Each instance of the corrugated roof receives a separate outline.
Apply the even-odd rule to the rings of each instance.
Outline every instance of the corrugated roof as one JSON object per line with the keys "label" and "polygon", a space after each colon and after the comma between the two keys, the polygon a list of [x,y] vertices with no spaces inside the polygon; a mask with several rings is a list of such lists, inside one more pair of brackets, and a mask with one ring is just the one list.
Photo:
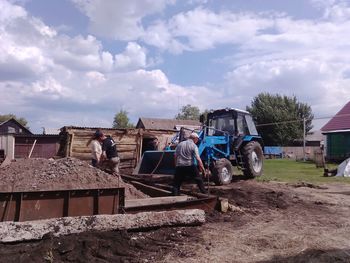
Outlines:
{"label": "corrugated roof", "polygon": [[95,130],[99,129],[108,130],[118,130],[114,128],[97,127],[93,127],[79,126],[64,126],[59,130],[66,129],[64,128],[69,129],[91,129]]}
{"label": "corrugated roof", "polygon": [[329,132],[339,130],[350,130],[350,100],[335,116],[322,127],[321,131],[324,132]]}
{"label": "corrugated roof", "polygon": [[59,137],[59,135],[57,134],[14,134],[14,137],[26,137],[24,138],[29,137],[27,138],[31,137],[40,138],[38,137],[42,138],[46,138],[46,137],[50,138],[55,137]]}
{"label": "corrugated roof", "polygon": [[180,125],[189,126],[200,126],[201,124],[199,121],[195,120],[187,120],[167,119],[151,118],[147,118],[141,117],[138,122],[138,123],[137,127],[141,128],[141,121],[144,126],[145,129],[164,130],[174,130],[176,126],[182,126]]}
{"label": "corrugated roof", "polygon": [[43,134],[48,135],[58,135],[60,133],[60,129],[58,128],[45,128],[44,126],[43,130]]}

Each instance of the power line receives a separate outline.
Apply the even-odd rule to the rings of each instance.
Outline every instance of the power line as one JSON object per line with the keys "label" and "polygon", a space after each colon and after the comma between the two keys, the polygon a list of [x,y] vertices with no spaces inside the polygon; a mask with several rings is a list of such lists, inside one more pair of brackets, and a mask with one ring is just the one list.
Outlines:
{"label": "power line", "polygon": [[257,124],[256,127],[267,126],[275,125],[280,124],[293,123],[297,122],[301,122],[304,120],[292,120],[288,121],[274,122],[273,123]]}
{"label": "power line", "polygon": [[[295,119],[297,120],[292,120],[276,122],[267,123],[261,124],[257,124],[256,127],[269,126],[281,124],[293,123],[298,122],[302,122],[305,120],[303,119]],[[350,114],[341,114],[337,115],[324,117],[320,117],[309,119],[311,118],[305,118],[306,121],[311,120],[311,121],[314,120],[329,119],[341,117],[345,117],[350,116]]]}

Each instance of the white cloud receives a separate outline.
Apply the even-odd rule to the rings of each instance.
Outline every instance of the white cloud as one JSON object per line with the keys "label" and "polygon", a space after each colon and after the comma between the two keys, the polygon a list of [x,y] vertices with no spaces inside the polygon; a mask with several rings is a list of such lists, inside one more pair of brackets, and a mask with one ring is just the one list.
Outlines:
{"label": "white cloud", "polygon": [[95,71],[91,71],[86,73],[86,77],[91,80],[91,82],[95,83],[100,84],[106,81],[106,79],[105,75],[99,72]]}
{"label": "white cloud", "polygon": [[224,11],[217,13],[207,9],[201,8],[197,8],[185,13],[180,13],[171,18],[168,22],[158,21],[148,27],[142,39],[148,44],[153,45],[162,49],[168,49],[174,53],[179,53],[184,50],[195,51],[200,51],[210,49],[222,44],[242,44],[258,34],[260,30],[267,29],[273,26],[273,20],[256,15],[252,13],[235,13]]}
{"label": "white cloud", "polygon": [[[33,83],[32,84],[32,90],[35,94],[29,94],[32,96],[36,96],[36,94],[40,94],[46,96],[45,97],[54,99],[58,99],[63,96],[68,94],[63,93],[66,90],[58,81],[51,77],[47,77],[47,78],[41,81],[37,81]],[[49,95],[47,96],[44,95]]]}
{"label": "white cloud", "polygon": [[9,2],[4,0],[0,0],[0,6],[1,10],[0,15],[0,20],[2,24],[9,23],[9,21],[14,20],[12,19],[24,17],[28,14],[27,13],[22,7],[15,5],[10,4]]}
{"label": "white cloud", "polygon": [[[1,100],[7,100],[0,104],[0,112],[12,112],[20,116],[27,117],[37,130],[41,126],[58,127],[65,125],[88,125],[95,126],[102,125],[109,126],[114,114],[122,107],[128,110],[133,118],[143,115],[174,116],[177,110],[177,104],[165,102],[177,100],[179,94],[183,94],[189,103],[199,104],[204,97],[196,96],[195,90],[201,90],[202,95],[209,92],[205,87],[191,87],[187,88],[172,84],[162,70],[154,70],[148,71],[144,69],[148,65],[147,50],[135,42],[128,43],[124,51],[119,54],[113,55],[104,49],[101,42],[92,35],[71,37],[57,32],[36,18],[32,17],[21,8],[17,8],[12,4],[13,16],[10,11],[6,16],[8,23],[0,24],[0,36],[2,40],[0,44],[0,90],[7,96],[1,96]],[[5,17],[0,10],[0,16]]]}
{"label": "white cloud", "polygon": [[72,0],[75,4],[90,20],[90,28],[91,32],[99,36],[106,36],[115,39],[129,41],[138,39],[143,34],[144,30],[142,23],[143,18],[149,15],[161,12],[167,5],[176,2],[173,0],[145,0],[141,1],[137,0],[130,0],[126,1],[122,0],[97,0],[93,1],[89,0]]}
{"label": "white cloud", "polygon": [[129,42],[124,52],[115,56],[115,67],[118,69],[127,69],[144,68],[146,65],[146,50],[136,43],[134,42]]}
{"label": "white cloud", "polygon": [[311,105],[317,116],[329,116],[329,112],[336,110],[350,98],[350,89],[346,88],[350,85],[350,79],[342,79],[341,75],[349,68],[349,65],[343,64],[333,64],[307,58],[300,58],[292,60],[278,60],[264,61],[243,65],[228,73],[226,77],[229,89],[225,90],[228,97],[239,93],[242,101],[248,101],[259,93],[264,92],[275,94],[282,94],[290,96],[296,95],[298,99]]}
{"label": "white cloud", "polygon": [[[128,111],[134,120],[139,116],[170,117],[175,115],[179,106],[187,104],[198,105],[201,109],[231,106],[244,108],[259,91],[293,95],[312,105],[317,115],[327,115],[338,110],[349,99],[350,69],[349,41],[350,29],[347,1],[327,1],[326,5],[319,5],[326,14],[318,19],[296,19],[285,14],[223,11],[214,11],[202,7],[189,10],[188,0],[183,9],[171,17],[165,16],[164,9],[175,1],[109,1],[75,0],[74,2],[90,20],[90,35],[67,36],[57,31],[37,18],[33,17],[22,7],[0,0],[0,87],[1,95],[0,112],[29,113],[37,127],[46,126],[57,127],[65,125],[110,126],[115,112],[122,108]],[[189,65],[177,64],[191,71],[191,52],[204,52],[209,49],[219,49],[224,45],[233,49],[224,62],[230,61],[230,69],[223,83],[206,87],[202,85],[184,86],[174,84],[166,74],[171,68],[148,69],[157,62],[148,56],[166,51],[188,57]],[[126,41],[117,43],[125,45],[125,49],[117,55],[106,49],[102,40],[98,39],[98,35]],[[157,60],[169,59],[165,56]],[[144,47],[143,42],[151,46]],[[203,84],[207,79],[203,76]],[[207,60],[202,63],[211,63]]]}

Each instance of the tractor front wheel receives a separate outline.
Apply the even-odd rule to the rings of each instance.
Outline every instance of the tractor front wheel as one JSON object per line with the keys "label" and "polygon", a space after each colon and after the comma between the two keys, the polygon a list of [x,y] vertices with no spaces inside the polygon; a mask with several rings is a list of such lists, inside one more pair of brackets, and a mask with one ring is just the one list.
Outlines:
{"label": "tractor front wheel", "polygon": [[242,154],[243,154],[244,170],[244,175],[251,178],[257,177],[262,175],[263,169],[263,153],[261,145],[256,141],[251,141],[244,146]]}
{"label": "tractor front wheel", "polygon": [[224,185],[229,184],[232,180],[233,168],[231,162],[227,159],[224,158],[217,160],[214,167],[213,168],[212,172],[213,174],[213,180],[216,185]]}

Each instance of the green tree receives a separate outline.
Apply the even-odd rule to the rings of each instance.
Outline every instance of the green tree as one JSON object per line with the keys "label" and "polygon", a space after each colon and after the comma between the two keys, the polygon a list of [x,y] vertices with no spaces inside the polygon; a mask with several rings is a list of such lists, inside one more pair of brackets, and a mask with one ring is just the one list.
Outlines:
{"label": "green tree", "polygon": [[296,96],[282,96],[278,94],[261,93],[252,100],[251,106],[246,109],[251,113],[256,123],[258,132],[263,138],[265,145],[274,145],[285,146],[290,144],[294,140],[303,138],[303,119],[306,118],[306,133],[312,129],[312,122],[313,116],[311,108],[308,104],[300,102],[297,100]]}
{"label": "green tree", "polygon": [[212,110],[205,109],[200,115],[203,115],[203,123],[205,124],[207,120],[208,116],[208,115]]}
{"label": "green tree", "polygon": [[188,105],[183,106],[180,111],[175,117],[175,119],[182,120],[199,120],[200,115],[200,111],[198,107],[196,106],[191,106],[190,104],[186,104]]}
{"label": "green tree", "polygon": [[128,112],[124,110],[120,110],[114,117],[113,124],[113,128],[134,128],[134,126],[133,124],[129,122]]}
{"label": "green tree", "polygon": [[10,119],[13,118],[17,121],[22,125],[27,128],[30,128],[27,125],[28,122],[27,121],[25,118],[21,117],[20,118],[13,114],[6,114],[4,115],[0,115],[0,123],[1,123]]}

